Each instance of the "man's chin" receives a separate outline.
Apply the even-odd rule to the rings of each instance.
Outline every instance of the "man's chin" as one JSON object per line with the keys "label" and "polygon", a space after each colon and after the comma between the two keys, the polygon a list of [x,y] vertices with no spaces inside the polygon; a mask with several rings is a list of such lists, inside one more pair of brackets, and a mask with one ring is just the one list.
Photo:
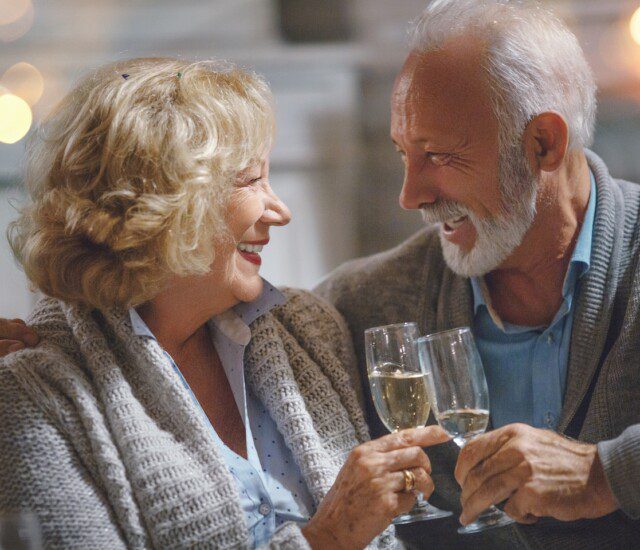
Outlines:
{"label": "man's chin", "polygon": [[462,277],[479,277],[483,276],[497,268],[505,258],[498,257],[495,250],[490,252],[477,241],[470,250],[466,252],[462,250],[460,246],[451,242],[440,232],[440,240],[444,258],[447,265],[453,272]]}

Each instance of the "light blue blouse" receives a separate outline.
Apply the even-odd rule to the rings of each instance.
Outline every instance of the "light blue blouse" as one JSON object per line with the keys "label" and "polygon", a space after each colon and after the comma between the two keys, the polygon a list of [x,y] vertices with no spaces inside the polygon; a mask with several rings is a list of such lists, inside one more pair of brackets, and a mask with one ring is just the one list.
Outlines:
{"label": "light blue blouse", "polygon": [[[223,457],[237,484],[246,521],[254,547],[265,543],[271,538],[277,527],[287,521],[306,523],[314,511],[314,503],[291,453],[271,416],[256,396],[246,388],[244,374],[244,350],[251,337],[249,324],[286,299],[276,288],[264,280],[264,288],[259,298],[252,302],[239,304],[230,310],[211,319],[209,325],[214,345],[226,374],[246,431],[247,460],[238,455],[225,445],[214,429],[172,358],[165,352],[211,428],[211,433],[222,452]],[[156,338],[133,307],[129,312],[134,334]]]}
{"label": "light blue blouse", "polygon": [[514,325],[501,320],[491,306],[491,301],[482,278],[471,278],[475,312],[473,330],[486,375],[490,399],[491,420],[494,429],[513,422],[523,422],[535,427],[555,429],[558,423],[564,401],[572,328],[581,279],[590,268],[592,238],[596,206],[596,192],[595,179],[591,173],[591,188],[589,202],[564,281],[562,292],[563,301],[550,326],[531,327]]}

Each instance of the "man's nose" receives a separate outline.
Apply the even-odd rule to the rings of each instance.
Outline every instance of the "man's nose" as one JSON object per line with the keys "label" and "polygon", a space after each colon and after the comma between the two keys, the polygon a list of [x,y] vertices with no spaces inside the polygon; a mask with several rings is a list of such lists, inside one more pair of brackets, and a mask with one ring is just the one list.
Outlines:
{"label": "man's nose", "polygon": [[437,187],[433,184],[423,170],[419,170],[407,164],[405,171],[403,186],[399,196],[399,202],[401,207],[408,210],[415,209],[419,209],[425,204],[431,204],[437,201],[439,194]]}

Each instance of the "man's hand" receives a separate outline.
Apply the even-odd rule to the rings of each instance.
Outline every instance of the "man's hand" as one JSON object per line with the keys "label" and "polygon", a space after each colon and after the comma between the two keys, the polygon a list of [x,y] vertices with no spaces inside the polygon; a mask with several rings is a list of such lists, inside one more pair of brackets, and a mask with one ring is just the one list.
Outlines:
{"label": "man's hand", "polygon": [[26,346],[35,346],[39,341],[39,337],[35,331],[26,325],[24,321],[20,319],[14,319],[10,320],[0,318],[0,358],[15,351],[18,351]]}
{"label": "man's hand", "polygon": [[454,475],[462,488],[461,501],[464,510],[459,520],[465,525],[472,522],[485,508],[508,499],[504,509],[506,513],[520,523],[534,523],[540,517],[546,516],[565,521],[600,517],[615,511],[618,506],[607,482],[595,445],[586,444],[568,439],[552,431],[533,428],[522,424],[512,424],[482,435],[470,442],[461,450]]}

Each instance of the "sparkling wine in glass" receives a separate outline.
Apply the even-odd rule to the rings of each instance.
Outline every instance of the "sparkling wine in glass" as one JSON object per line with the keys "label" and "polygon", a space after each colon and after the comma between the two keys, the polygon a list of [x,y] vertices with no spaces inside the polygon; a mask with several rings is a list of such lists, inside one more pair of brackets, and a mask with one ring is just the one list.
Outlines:
{"label": "sparkling wine in glass", "polygon": [[[420,367],[417,353],[416,340],[419,335],[417,326],[414,322],[373,328],[365,330],[365,342],[368,374],[372,397],[377,413],[389,431],[395,432],[400,430],[424,426],[428,419],[430,408],[425,375]],[[423,499],[420,493],[415,505],[408,513],[400,515],[393,519],[393,524],[403,524],[452,516],[451,512],[438,509]]]}
{"label": "sparkling wine in glass", "polygon": [[[427,388],[434,414],[439,424],[453,439],[460,448],[487,429],[489,417],[489,395],[481,359],[470,328],[464,327],[425,336],[417,340],[418,354],[423,371],[426,375]],[[480,514],[476,521],[458,529],[459,534],[469,534],[514,523],[512,519],[494,505]]]}

